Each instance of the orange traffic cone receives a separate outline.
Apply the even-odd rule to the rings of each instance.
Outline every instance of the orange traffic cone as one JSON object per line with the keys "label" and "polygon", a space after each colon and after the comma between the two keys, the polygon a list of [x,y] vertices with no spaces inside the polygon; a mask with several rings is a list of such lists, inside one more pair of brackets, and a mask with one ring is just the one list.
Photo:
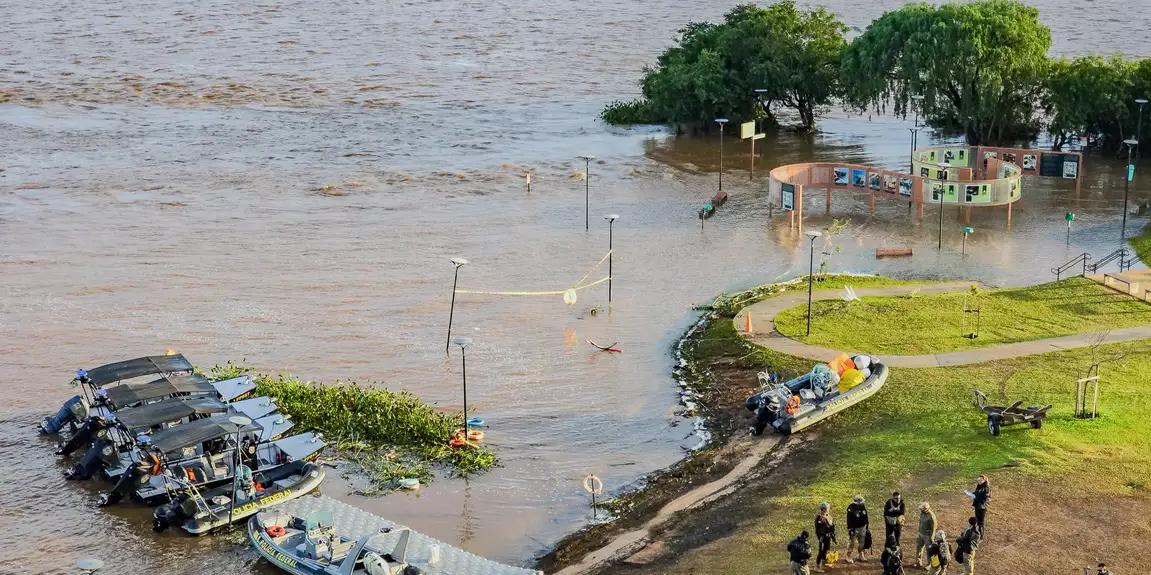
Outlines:
{"label": "orange traffic cone", "polygon": [[745,333],[750,335],[754,333],[752,325],[752,321],[750,311],[745,314]]}

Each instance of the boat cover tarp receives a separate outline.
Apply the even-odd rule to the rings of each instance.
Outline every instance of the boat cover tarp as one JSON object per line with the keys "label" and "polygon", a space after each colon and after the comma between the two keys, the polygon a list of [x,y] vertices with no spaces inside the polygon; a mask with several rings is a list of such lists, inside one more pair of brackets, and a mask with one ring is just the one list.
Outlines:
{"label": "boat cover tarp", "polygon": [[223,418],[205,418],[170,428],[153,435],[151,439],[153,445],[164,453],[169,453],[185,447],[193,446],[209,440],[236,434],[239,427]]}
{"label": "boat cover tarp", "polygon": [[180,354],[150,356],[108,364],[86,371],[92,385],[99,387],[122,380],[148,375],[186,371],[190,371],[194,368],[187,359]]}
{"label": "boat cover tarp", "polygon": [[229,407],[222,402],[212,397],[182,397],[169,399],[137,407],[120,410],[115,413],[115,418],[131,429],[142,428],[182,419],[194,415],[226,412]]}
{"label": "boat cover tarp", "polygon": [[177,393],[193,395],[211,394],[216,390],[205,377],[198,375],[169,376],[146,383],[131,383],[118,385],[105,390],[108,398],[114,405],[121,406],[166,397]]}
{"label": "boat cover tarp", "polygon": [[[314,497],[303,497],[280,503],[274,508],[262,513],[276,515],[285,514],[305,518],[312,514],[326,512],[331,513],[334,531],[342,536],[357,540],[365,536],[380,532],[381,528],[391,528],[392,532],[373,537],[369,548],[380,553],[391,553],[407,532],[403,526],[326,496]],[[437,545],[440,550],[440,560],[433,572],[439,575],[538,575],[540,571],[506,565],[484,558],[411,530],[403,558],[409,563],[423,569],[430,563],[432,545]]]}

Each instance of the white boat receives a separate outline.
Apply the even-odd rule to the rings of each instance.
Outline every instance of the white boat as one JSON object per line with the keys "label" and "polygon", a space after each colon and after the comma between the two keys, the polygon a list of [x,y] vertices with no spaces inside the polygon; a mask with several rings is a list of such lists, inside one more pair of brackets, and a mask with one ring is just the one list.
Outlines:
{"label": "white boat", "polygon": [[766,388],[747,398],[746,407],[757,415],[753,434],[759,434],[769,425],[780,433],[789,434],[807,428],[876,394],[888,378],[888,368],[883,364],[873,360],[868,356],[854,356],[858,359],[867,357],[867,368],[869,372],[862,383],[841,391],[837,386],[838,380],[825,377],[830,371],[826,365],[817,366],[810,372],[783,383],[769,383],[767,373],[759,374],[761,382],[766,384]]}

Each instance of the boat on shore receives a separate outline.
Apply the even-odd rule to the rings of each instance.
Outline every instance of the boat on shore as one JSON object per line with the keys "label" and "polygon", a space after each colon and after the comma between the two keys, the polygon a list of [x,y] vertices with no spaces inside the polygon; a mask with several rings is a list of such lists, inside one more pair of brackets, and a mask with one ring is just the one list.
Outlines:
{"label": "boat on shore", "polygon": [[[825,364],[818,365],[808,373],[782,383],[776,383],[768,373],[759,373],[759,379],[766,387],[749,397],[744,405],[756,415],[756,423],[751,433],[758,435],[769,425],[778,432],[788,434],[802,430],[867,399],[879,391],[887,379],[888,367],[866,355],[858,355],[853,358],[842,356],[833,362],[849,365],[854,374],[848,374],[847,369],[837,369]],[[853,375],[858,381],[846,381]]]}
{"label": "boat on shore", "polygon": [[321,496],[296,499],[259,513],[248,521],[248,537],[256,552],[281,570],[294,575],[415,575],[426,573],[441,575],[543,575],[540,571],[506,565],[470,553],[336,500]]}

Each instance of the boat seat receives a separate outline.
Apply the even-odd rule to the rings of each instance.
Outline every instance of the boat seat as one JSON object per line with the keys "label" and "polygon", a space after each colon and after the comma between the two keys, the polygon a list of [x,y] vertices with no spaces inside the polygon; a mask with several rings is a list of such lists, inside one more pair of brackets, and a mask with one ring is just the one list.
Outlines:
{"label": "boat seat", "polygon": [[188,462],[181,465],[181,467],[184,471],[184,479],[194,480],[194,482],[202,482],[212,479],[213,475],[210,471],[210,467],[208,467],[205,458],[201,457],[199,460]]}
{"label": "boat seat", "polygon": [[220,454],[218,455],[212,455],[207,458],[211,463],[210,468],[213,473],[213,477],[226,477],[231,474],[227,459],[227,454]]}
{"label": "boat seat", "polygon": [[355,540],[341,541],[338,540],[333,542],[330,548],[331,560],[334,563],[341,561],[345,558],[356,542]]}
{"label": "boat seat", "polygon": [[809,388],[805,388],[800,390],[798,394],[803,401],[813,401],[817,398],[813,390]]}

